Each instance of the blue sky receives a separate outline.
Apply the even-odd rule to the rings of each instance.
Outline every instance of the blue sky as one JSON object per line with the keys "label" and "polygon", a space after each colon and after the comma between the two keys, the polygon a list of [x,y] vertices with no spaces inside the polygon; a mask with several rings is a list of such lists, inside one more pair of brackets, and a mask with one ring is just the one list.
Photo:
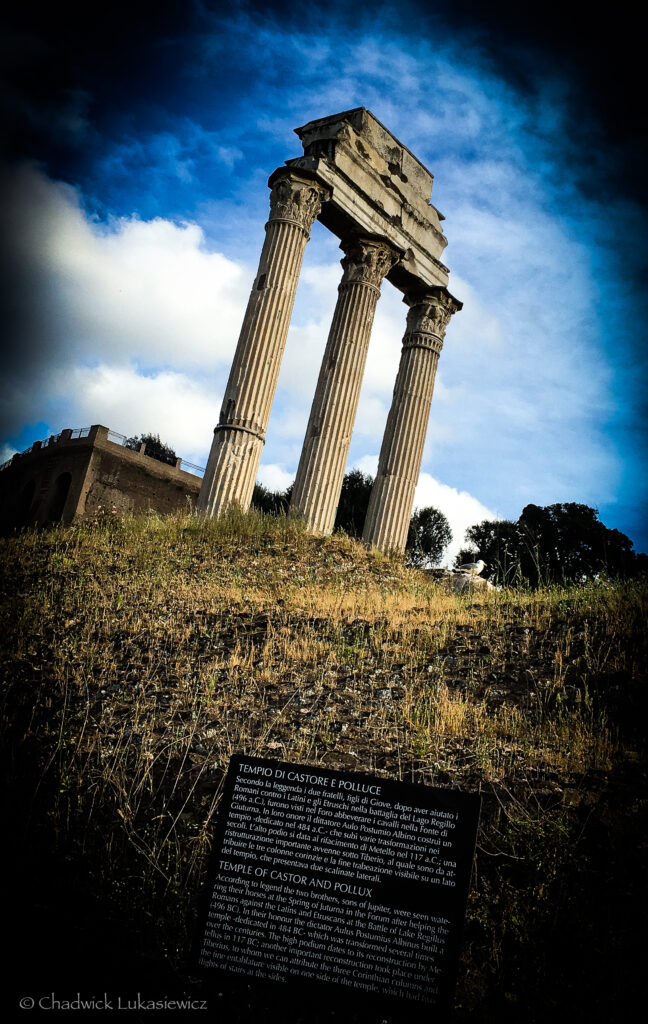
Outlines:
{"label": "blue sky", "polygon": [[[99,38],[81,25],[76,36],[53,21],[42,38],[25,25],[13,25],[15,74],[9,96],[17,132],[3,169],[3,233],[9,270],[2,429],[5,456],[60,428],[101,422],[121,433],[157,432],[185,458],[204,466],[261,245],[268,208],[267,176],[302,149],[292,129],[310,120],[360,105],[368,107],[436,175],[432,200],[445,216],[450,289],[465,305],[446,331],[416,503],[441,506],[451,520],[457,547],[467,525],[495,515],[516,519],[526,504],[578,501],[598,508],[603,522],[630,535],[639,551],[648,549],[645,519],[645,292],[642,288],[646,206],[636,187],[637,140],[628,126],[610,120],[593,74],[598,38],[553,51],[540,26],[499,21],[496,3],[491,24],[468,3],[457,21],[432,4],[382,5],[369,17],[334,5],[302,7],[294,19],[277,5],[171,4],[156,22],[136,21],[130,45],[108,19]],[[337,240],[316,223],[309,243],[259,478],[271,487],[287,486],[295,472],[341,273]],[[395,378],[406,312],[399,293],[385,281],[377,312],[349,464],[374,472]]]}

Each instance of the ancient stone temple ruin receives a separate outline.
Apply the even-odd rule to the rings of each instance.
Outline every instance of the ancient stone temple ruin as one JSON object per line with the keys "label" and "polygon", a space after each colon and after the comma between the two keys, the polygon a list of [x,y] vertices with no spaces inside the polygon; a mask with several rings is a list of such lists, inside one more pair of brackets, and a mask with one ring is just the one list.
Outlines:
{"label": "ancient stone temple ruin", "polygon": [[280,369],[305,247],[316,218],[341,239],[343,272],[292,495],[292,507],[303,516],[312,531],[324,535],[332,531],[349,450],[376,305],[384,277],[401,291],[408,310],[401,358],[363,534],[364,543],[384,551],[404,551],[422,457],[437,364],[449,318],[462,306],[448,291],[448,270],[439,259],[447,243],[441,228],[441,215],[430,203],[433,175],[364,107],[310,122],[296,131],[305,152],[270,175],[270,214],[257,274],[247,308],[199,498],[199,508],[214,516],[233,504],[249,508]]}

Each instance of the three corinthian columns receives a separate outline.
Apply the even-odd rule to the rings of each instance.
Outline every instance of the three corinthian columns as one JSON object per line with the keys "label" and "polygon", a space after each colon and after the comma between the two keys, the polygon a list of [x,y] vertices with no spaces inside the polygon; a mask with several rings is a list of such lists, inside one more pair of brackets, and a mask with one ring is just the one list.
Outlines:
{"label": "three corinthian columns", "polygon": [[[287,170],[273,185],[265,241],[237,347],[198,503],[207,514],[216,515],[232,505],[249,508],[275,392],[303,257],[310,230],[328,196],[325,186]],[[356,414],[373,320],[382,281],[401,256],[384,240],[359,235],[343,241],[342,278],[290,503],[314,533],[327,534],[333,529]],[[401,359],[363,534],[364,542],[386,552],[404,550],[422,456],[438,360],[449,318],[459,306],[445,288],[421,285],[421,291],[404,295],[409,309]]]}

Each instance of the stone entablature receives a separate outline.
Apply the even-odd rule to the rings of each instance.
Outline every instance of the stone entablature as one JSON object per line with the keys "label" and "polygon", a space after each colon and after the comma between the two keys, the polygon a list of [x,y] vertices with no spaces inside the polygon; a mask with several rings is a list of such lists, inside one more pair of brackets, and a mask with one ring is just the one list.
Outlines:
{"label": "stone entablature", "polygon": [[287,167],[312,173],[319,183],[331,188],[331,198],[323,207],[319,220],[341,239],[357,231],[381,236],[404,255],[387,276],[388,280],[403,291],[422,284],[448,286],[448,270],[440,260],[447,243],[441,225],[442,215],[430,202],[434,177],[408,149],[404,146],[365,107],[356,109],[311,122],[295,130],[304,148],[305,156],[285,162]]}
{"label": "stone entablature", "polygon": [[[195,506],[201,483],[200,476],[181,468],[182,460],[178,458],[174,466],[145,455],[142,444],[138,452],[123,446],[125,438],[101,424],[79,430],[66,429],[44,442],[36,442],[25,452],[15,455],[0,471],[0,527],[3,531],[60,520],[67,522],[78,516],[94,516],[102,513],[151,511],[163,513]],[[198,472],[200,467],[190,467]]]}
{"label": "stone entablature", "polygon": [[448,271],[440,258],[447,243],[441,227],[442,215],[430,204],[433,175],[364,107],[309,122],[297,130],[305,155],[289,160],[269,177],[270,212],[263,249],[234,358],[198,504],[209,515],[219,514],[232,505],[249,508],[275,392],[305,247],[315,218],[341,239],[343,274],[290,503],[316,534],[332,531],[350,444],[376,305],[384,277],[401,290],[410,309],[393,403],[383,441],[378,473],[363,536],[367,544],[385,551],[404,551],[416,480],[419,474],[437,364],[449,318],[462,305],[447,291]]}

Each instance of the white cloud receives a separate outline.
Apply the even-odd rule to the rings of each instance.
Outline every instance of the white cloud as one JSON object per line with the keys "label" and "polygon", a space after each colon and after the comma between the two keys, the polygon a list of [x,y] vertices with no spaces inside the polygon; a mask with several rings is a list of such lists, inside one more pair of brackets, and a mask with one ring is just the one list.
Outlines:
{"label": "white cloud", "polygon": [[11,445],[5,443],[0,446],[0,465],[12,459],[13,455],[17,454],[17,449]]}
{"label": "white cloud", "polygon": [[[241,268],[220,254],[204,252],[202,230],[195,224],[177,225],[158,218],[147,223],[136,220],[121,220],[112,224],[106,234],[93,238],[94,264],[86,280],[88,291],[102,303],[99,307],[94,301],[84,312],[90,332],[97,336],[106,320],[113,336],[107,340],[113,350],[151,359],[157,365],[164,363],[184,366],[229,363],[238,335],[250,281],[244,281]],[[76,286],[83,288],[86,282],[76,277]]]}
{"label": "white cloud", "polygon": [[504,338],[501,311],[497,307],[497,303],[492,301],[488,303],[487,297],[481,295],[475,286],[456,274],[452,274],[450,281],[450,290],[463,304],[462,310],[451,320],[448,330],[448,343],[455,351],[465,353],[478,345],[482,350],[486,348],[496,359],[504,347]]}
{"label": "white cloud", "polygon": [[[329,307],[331,314],[337,297],[337,289],[342,277],[342,269],[339,261],[328,263],[308,263],[304,265],[300,278],[300,284],[307,284],[311,290],[311,294],[318,295],[322,303]],[[340,251],[340,261],[343,255]]]}
{"label": "white cloud", "polygon": [[353,465],[347,467],[347,471],[354,468],[360,469],[365,475],[369,475],[375,478],[378,465],[378,455],[367,454],[353,461]]}
{"label": "white cloud", "polygon": [[257,478],[260,483],[269,490],[276,492],[284,491],[293,482],[295,474],[286,470],[281,466],[276,464],[260,465]]}
{"label": "white cloud", "polygon": [[15,170],[10,194],[14,210],[10,226],[19,257],[28,271],[45,279],[48,308],[40,323],[42,352],[47,353],[54,341],[60,355],[128,361],[132,357],[155,366],[228,365],[234,350],[250,285],[249,272],[219,253],[206,251],[202,229],[196,224],[179,224],[160,218],[145,222],[135,218],[114,218],[107,224],[94,223],[82,210],[77,192],[65,184],[52,182],[31,165]]}
{"label": "white cloud", "polygon": [[399,364],[403,337],[406,325],[407,308],[403,301],[402,293],[385,281],[382,286],[380,298],[377,305],[363,382],[363,391],[366,395],[379,397],[390,404]]}
{"label": "white cloud", "polygon": [[75,410],[79,420],[71,426],[100,423],[119,433],[131,436],[146,433],[159,434],[162,440],[176,450],[177,454],[190,462],[205,466],[214,425],[217,421],[221,398],[208,387],[184,374],[173,371],[164,371],[150,375],[142,375],[133,367],[102,365],[93,368],[79,367],[71,373],[59,371],[52,384],[59,395],[76,395]]}
{"label": "white cloud", "polygon": [[465,532],[469,527],[486,520],[493,520],[501,518],[497,513],[487,507],[472,495],[465,491],[461,491],[442,483],[427,473],[421,473],[415,493],[414,510],[429,506],[435,507],[445,515],[448,520],[453,536],[452,542],[445,551],[443,557],[443,565],[451,566],[460,549],[465,546]]}
{"label": "white cloud", "polygon": [[26,279],[39,281],[38,290],[17,289],[16,302],[22,309],[22,329],[11,339],[14,355],[5,373],[8,412],[16,418],[7,432],[17,434],[25,418],[46,419],[52,431],[101,421],[121,433],[158,432],[186,458],[205,461],[249,291],[249,275],[240,265],[205,248],[203,234],[198,224],[176,224],[160,218],[147,222],[122,217],[101,225],[90,220],[82,210],[77,192],[65,184],[52,182],[31,165],[12,171],[5,214],[14,247],[14,257]]}

